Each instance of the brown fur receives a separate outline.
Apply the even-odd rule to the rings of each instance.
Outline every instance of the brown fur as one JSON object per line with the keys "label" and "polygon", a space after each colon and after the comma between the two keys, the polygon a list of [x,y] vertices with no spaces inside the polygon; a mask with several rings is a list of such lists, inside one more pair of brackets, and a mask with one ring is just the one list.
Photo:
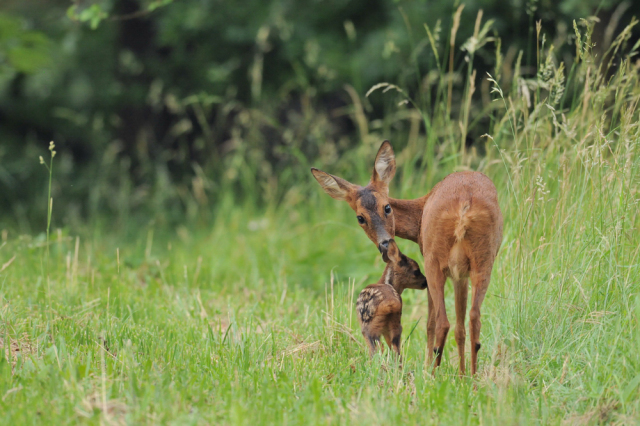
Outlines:
{"label": "brown fur", "polygon": [[422,289],[427,288],[427,282],[418,265],[414,260],[403,255],[397,247],[395,241],[391,240],[387,252],[388,263],[379,281],[364,288],[357,299],[356,308],[359,322],[361,326],[362,333],[369,348],[370,356],[374,355],[380,340],[380,336],[384,337],[387,344],[398,356],[400,355],[402,302],[401,295],[405,288]]}
{"label": "brown fur", "polygon": [[[456,309],[456,337],[460,361],[460,375],[465,373],[465,358],[464,347],[466,335],[464,324],[467,303],[468,281],[470,277],[472,290],[470,316],[471,370],[474,375],[477,370],[477,354],[480,347],[479,337],[481,325],[480,318],[480,309],[488,287],[494,261],[502,240],[503,218],[498,204],[495,186],[489,178],[478,172],[460,172],[451,174],[434,186],[426,196],[412,200],[401,200],[388,197],[389,175],[380,181],[379,170],[395,170],[395,162],[389,142],[384,141],[377,156],[372,180],[366,188],[383,185],[377,197],[377,205],[388,203],[394,213],[385,218],[384,232],[379,232],[380,227],[363,228],[369,237],[384,254],[384,242],[388,235],[408,239],[418,244],[424,257],[424,268],[429,286],[429,317],[427,325],[427,333],[429,353],[436,353],[435,367],[440,365],[444,345],[450,326],[444,305],[444,283],[449,276],[454,282]],[[358,200],[357,187],[340,178],[312,169],[313,174],[329,195],[331,190],[321,180],[328,176],[335,182],[344,182],[340,196],[344,197],[358,214],[363,210],[350,200]]]}

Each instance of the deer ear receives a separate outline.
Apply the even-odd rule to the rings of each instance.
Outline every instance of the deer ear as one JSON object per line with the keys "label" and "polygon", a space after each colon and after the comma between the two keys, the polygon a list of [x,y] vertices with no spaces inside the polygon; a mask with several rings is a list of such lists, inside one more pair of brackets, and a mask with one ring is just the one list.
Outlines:
{"label": "deer ear", "polygon": [[[393,239],[389,241],[389,243],[388,247],[386,251],[386,256],[388,260],[394,263],[399,263],[401,260],[401,254],[399,249],[397,245]],[[384,254],[383,257],[384,259]]]}
{"label": "deer ear", "polygon": [[372,179],[372,182],[382,182],[387,185],[388,185],[394,176],[396,171],[396,165],[394,152],[389,141],[385,140],[380,147],[375,159],[374,168]]}
{"label": "deer ear", "polygon": [[354,192],[356,186],[341,178],[329,174],[314,168],[311,168],[311,172],[325,192],[333,198],[339,200],[345,200],[350,193]]}

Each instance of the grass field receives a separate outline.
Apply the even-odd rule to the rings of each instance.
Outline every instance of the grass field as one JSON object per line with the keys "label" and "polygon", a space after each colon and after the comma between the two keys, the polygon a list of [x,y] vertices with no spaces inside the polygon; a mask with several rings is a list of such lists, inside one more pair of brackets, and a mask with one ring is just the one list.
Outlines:
{"label": "grass field", "polygon": [[[185,225],[171,230],[148,225],[127,233],[103,227],[81,232],[56,229],[55,222],[65,211],[54,204],[51,237],[3,234],[0,249],[0,366],[0,423],[5,424],[394,424],[632,424],[640,422],[640,218],[638,214],[640,157],[639,72],[633,61],[622,62],[606,80],[584,54],[570,73],[566,91],[553,104],[549,85],[529,94],[502,96],[499,89],[493,93],[492,134],[483,138],[483,155],[458,149],[454,140],[439,147],[431,163],[413,163],[430,141],[393,141],[400,170],[390,195],[405,198],[423,196],[435,182],[454,170],[481,170],[495,181],[505,219],[504,238],[483,310],[479,375],[458,379],[455,340],[450,332],[442,366],[434,378],[425,364],[426,292],[405,292],[403,368],[384,355],[369,361],[355,316],[355,298],[362,287],[377,280],[385,266],[346,206],[325,196],[312,178],[291,187],[281,204],[257,208],[252,203],[236,204],[226,195],[216,200],[215,220],[205,229]],[[354,168],[350,177],[364,185],[381,137],[340,160],[340,171],[315,163],[331,173]],[[417,245],[399,239],[400,249],[421,262]],[[453,325],[453,291],[447,283],[445,301]],[[442,120],[446,130],[460,124]]]}

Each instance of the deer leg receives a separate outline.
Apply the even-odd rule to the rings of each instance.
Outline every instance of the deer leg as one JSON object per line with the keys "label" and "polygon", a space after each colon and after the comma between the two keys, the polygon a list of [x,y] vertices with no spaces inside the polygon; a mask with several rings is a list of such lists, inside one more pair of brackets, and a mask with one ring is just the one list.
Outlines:
{"label": "deer leg", "polygon": [[402,365],[402,361],[400,345],[401,333],[401,327],[400,330],[392,329],[386,331],[383,335],[386,342],[390,349],[394,352],[395,356],[398,361],[400,365]]}
{"label": "deer leg", "polygon": [[476,273],[471,275],[472,287],[472,305],[470,311],[470,320],[469,318],[470,328],[471,358],[471,374],[475,375],[477,371],[477,355],[481,346],[479,337],[481,328],[480,311],[489,283],[491,268],[489,268],[489,271],[484,273]]}
{"label": "deer leg", "polygon": [[464,278],[454,281],[456,320],[455,337],[458,348],[459,358],[459,373],[461,377],[465,374],[465,341],[466,337],[465,324],[465,320],[467,304],[468,286],[468,279]]}
{"label": "deer leg", "polygon": [[392,346],[397,355],[400,365],[402,365],[401,346],[402,327],[399,323],[398,326],[393,328],[391,331],[391,338]]}
{"label": "deer leg", "polygon": [[361,331],[368,348],[369,352],[370,358],[372,358],[377,350],[377,344],[379,341],[379,335],[371,330],[370,324],[363,325]]}
{"label": "deer leg", "polygon": [[399,343],[397,346],[395,343],[393,337],[394,337],[391,330],[386,330],[383,334],[385,340],[389,348],[394,352],[394,356],[398,359],[400,359]]}
{"label": "deer leg", "polygon": [[444,299],[444,286],[446,279],[443,273],[436,262],[429,263],[425,262],[425,271],[429,285],[429,291],[433,300],[435,321],[435,346],[433,350],[436,356],[435,366],[438,367],[441,362],[443,350],[447,335],[450,328],[450,324],[447,317]]}
{"label": "deer leg", "polygon": [[370,358],[373,358],[378,349],[379,346],[382,352],[384,351],[382,346],[380,343],[380,335],[369,334],[365,336],[365,339],[369,348]]}
{"label": "deer leg", "polygon": [[429,290],[427,290],[428,300],[428,307],[427,332],[427,359],[430,366],[433,362],[434,351],[435,341],[435,335],[436,321],[435,310],[433,300],[431,294]]}
{"label": "deer leg", "polygon": [[388,347],[391,349],[393,349],[390,333],[387,329],[383,334],[383,336],[386,342]]}
{"label": "deer leg", "polygon": [[393,317],[390,322],[387,330],[385,334],[385,338],[390,348],[400,357],[401,349],[401,337],[402,331],[401,318],[400,314]]}

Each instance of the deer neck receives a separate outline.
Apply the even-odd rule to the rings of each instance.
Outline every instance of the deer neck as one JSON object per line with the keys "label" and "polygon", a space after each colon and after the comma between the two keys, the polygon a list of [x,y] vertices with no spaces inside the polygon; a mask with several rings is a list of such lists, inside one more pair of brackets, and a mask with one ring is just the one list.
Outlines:
{"label": "deer neck", "polygon": [[395,222],[395,235],[401,238],[409,240],[419,244],[420,233],[423,211],[428,195],[419,198],[408,200],[397,199],[389,198],[389,202],[394,212]]}
{"label": "deer neck", "polygon": [[394,289],[400,296],[403,291],[402,287],[398,285],[397,281],[394,276],[392,268],[390,264],[387,265],[378,283],[383,284],[389,285],[394,288]]}

